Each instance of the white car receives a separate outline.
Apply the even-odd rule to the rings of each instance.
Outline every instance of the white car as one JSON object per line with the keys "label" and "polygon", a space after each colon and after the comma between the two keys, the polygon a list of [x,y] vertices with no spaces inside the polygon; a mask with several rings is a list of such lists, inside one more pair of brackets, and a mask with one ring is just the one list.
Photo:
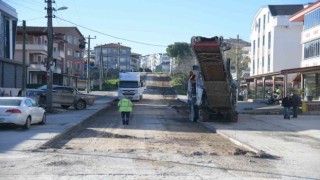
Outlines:
{"label": "white car", "polygon": [[45,110],[41,107],[39,107],[37,103],[31,98],[25,97],[0,97],[0,125],[3,124],[9,124],[21,126],[25,129],[29,129],[31,125],[37,123],[41,124],[45,124],[46,122],[46,114]]}

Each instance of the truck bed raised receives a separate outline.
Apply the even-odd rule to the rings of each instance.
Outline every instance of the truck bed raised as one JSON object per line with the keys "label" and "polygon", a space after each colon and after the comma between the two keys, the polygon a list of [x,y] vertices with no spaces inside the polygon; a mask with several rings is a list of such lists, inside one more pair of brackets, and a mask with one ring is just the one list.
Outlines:
{"label": "truck bed raised", "polygon": [[223,43],[223,39],[218,37],[211,38],[197,37],[193,37],[191,42],[192,48],[198,62],[200,69],[204,86],[206,97],[206,108],[213,112],[217,112],[225,114],[231,115],[235,113],[235,100],[233,94],[235,88],[232,83],[233,82],[231,76],[227,63],[224,59],[223,54],[224,51],[230,49],[227,44]]}

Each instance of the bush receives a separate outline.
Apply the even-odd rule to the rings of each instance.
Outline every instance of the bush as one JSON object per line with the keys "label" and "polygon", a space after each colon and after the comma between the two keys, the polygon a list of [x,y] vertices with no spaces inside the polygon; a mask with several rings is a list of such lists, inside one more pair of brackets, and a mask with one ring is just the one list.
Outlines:
{"label": "bush", "polygon": [[[105,91],[110,91],[118,89],[118,79],[108,79],[110,80],[106,80],[102,85],[102,90]],[[92,90],[95,91],[99,91],[99,85],[94,85]]]}
{"label": "bush", "polygon": [[185,83],[183,81],[183,77],[180,75],[181,76],[177,75],[175,76],[171,76],[171,83],[172,87],[176,90],[178,94],[185,95],[187,94],[186,88],[184,86]]}

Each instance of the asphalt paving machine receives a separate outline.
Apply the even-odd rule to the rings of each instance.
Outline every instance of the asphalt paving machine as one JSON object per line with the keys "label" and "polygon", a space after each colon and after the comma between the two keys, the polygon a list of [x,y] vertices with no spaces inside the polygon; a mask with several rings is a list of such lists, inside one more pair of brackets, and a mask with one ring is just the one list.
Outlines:
{"label": "asphalt paving machine", "polygon": [[191,39],[192,49],[198,63],[192,67],[193,72],[196,76],[195,81],[189,80],[188,85],[188,102],[190,111],[189,116],[190,120],[195,122],[199,120],[206,122],[211,121],[234,122],[238,122],[238,114],[236,110],[236,93],[237,83],[232,78],[230,71],[230,61],[225,58],[224,52],[232,48],[229,44],[224,42],[223,37],[216,36],[211,38],[196,36]]}

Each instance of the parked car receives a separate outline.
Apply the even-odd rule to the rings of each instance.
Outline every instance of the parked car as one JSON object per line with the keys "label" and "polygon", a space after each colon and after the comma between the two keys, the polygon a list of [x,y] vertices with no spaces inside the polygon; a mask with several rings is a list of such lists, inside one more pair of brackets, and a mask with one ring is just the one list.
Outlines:
{"label": "parked car", "polygon": [[29,129],[31,125],[37,123],[41,124],[45,124],[46,122],[46,111],[35,102],[32,98],[24,97],[0,97],[0,124],[8,124],[21,126],[25,129]]}
{"label": "parked car", "polygon": [[[52,102],[60,105],[62,108],[67,109],[71,106],[73,106],[77,110],[81,110],[86,109],[87,105],[91,105],[95,102],[96,97],[93,95],[84,94],[78,91],[77,88],[67,86],[53,85],[52,88]],[[44,85],[36,89],[27,89],[26,94],[27,97],[31,97],[35,99],[41,106],[45,106],[46,104],[46,97],[47,85]]]}

